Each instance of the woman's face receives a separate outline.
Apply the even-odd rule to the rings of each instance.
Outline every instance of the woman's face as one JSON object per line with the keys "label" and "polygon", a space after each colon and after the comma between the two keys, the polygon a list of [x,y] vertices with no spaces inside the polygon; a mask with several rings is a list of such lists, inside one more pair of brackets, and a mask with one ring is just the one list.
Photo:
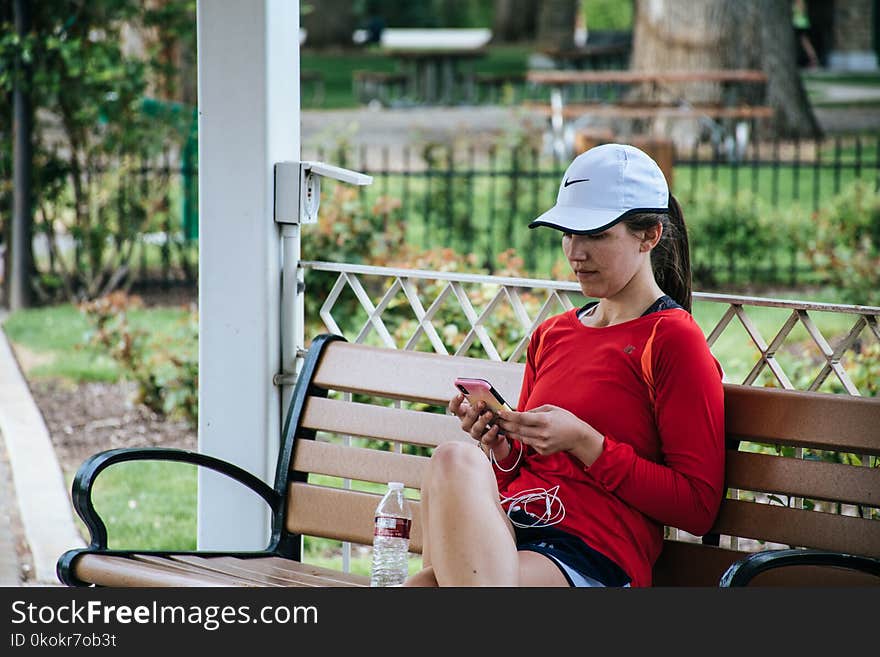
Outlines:
{"label": "woman's face", "polygon": [[655,242],[650,236],[641,236],[633,234],[623,223],[619,223],[602,232],[592,235],[579,235],[564,233],[562,242],[564,252],[585,296],[596,298],[605,298],[612,297],[622,290],[633,278],[642,266],[650,267],[650,249]]}

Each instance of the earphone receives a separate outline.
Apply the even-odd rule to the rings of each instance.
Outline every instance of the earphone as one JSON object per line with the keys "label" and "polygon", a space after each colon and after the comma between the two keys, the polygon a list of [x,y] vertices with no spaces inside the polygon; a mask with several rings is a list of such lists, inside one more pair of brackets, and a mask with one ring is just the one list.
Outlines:
{"label": "earphone", "polygon": [[[559,523],[565,516],[565,506],[557,494],[559,490],[559,485],[549,489],[537,488],[527,489],[515,495],[500,499],[501,504],[509,503],[507,514],[514,526],[521,528],[527,528],[548,527]],[[535,521],[528,524],[521,523],[510,517],[512,513],[520,510],[534,517]],[[540,516],[528,512],[528,504],[539,501],[544,500],[544,513]]]}

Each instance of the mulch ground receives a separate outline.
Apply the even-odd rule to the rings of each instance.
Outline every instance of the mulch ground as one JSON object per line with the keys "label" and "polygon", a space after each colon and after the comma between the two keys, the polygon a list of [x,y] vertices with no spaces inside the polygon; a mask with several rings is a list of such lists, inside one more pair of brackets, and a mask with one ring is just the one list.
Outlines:
{"label": "mulch ground", "polygon": [[160,415],[134,400],[136,389],[132,384],[84,383],[76,385],[54,380],[30,382],[31,391],[45,421],[62,470],[68,475],[72,474],[86,458],[99,451],[124,447],[173,447],[195,450],[197,445],[197,431],[185,422]]}
{"label": "mulch ground", "polygon": [[[135,401],[135,387],[128,383],[93,383],[73,384],[55,380],[29,381],[32,395],[46,423],[55,452],[66,481],[70,480],[83,461],[99,451],[122,447],[174,447],[191,450],[197,449],[197,431],[185,422],[163,416]],[[33,574],[33,564],[21,520],[15,505],[6,505],[7,525],[13,534],[12,538],[21,572],[20,579],[22,584],[29,584]],[[11,476],[0,477],[0,495],[13,496]],[[10,473],[8,458],[4,449],[0,449],[0,473]]]}

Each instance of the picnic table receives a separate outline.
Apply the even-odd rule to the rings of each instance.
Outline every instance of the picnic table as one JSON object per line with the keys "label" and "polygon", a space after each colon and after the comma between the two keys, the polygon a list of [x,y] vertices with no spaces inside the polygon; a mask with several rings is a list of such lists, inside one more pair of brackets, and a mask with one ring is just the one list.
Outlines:
{"label": "picnic table", "polygon": [[661,98],[667,94],[666,104],[675,106],[688,99],[683,85],[701,83],[721,84],[721,107],[733,108],[750,106],[742,104],[741,97],[749,85],[758,87],[761,96],[768,80],[764,71],[735,69],[702,70],[678,70],[656,71],[627,70],[583,71],[529,71],[526,79],[535,86],[547,86],[559,92],[564,99],[577,89],[588,91],[586,95],[598,99],[603,98],[612,100],[638,85],[650,85],[652,98]]}
{"label": "picnic table", "polygon": [[470,100],[473,96],[473,63],[484,56],[487,52],[482,48],[465,50],[446,48],[434,48],[430,49],[414,48],[389,50],[388,55],[396,60],[399,69],[407,78],[407,94],[419,103],[448,105],[464,100]]}
{"label": "picnic table", "polygon": [[449,104],[473,98],[473,63],[487,55],[485,47],[491,37],[491,31],[483,28],[469,29],[437,29],[387,29],[382,32],[381,45],[385,53],[396,61],[398,70],[406,76],[407,95],[416,102],[427,104]]}
{"label": "picnic table", "polygon": [[[728,132],[728,125],[772,118],[772,108],[762,104],[766,91],[767,76],[763,71],[743,69],[676,70],[654,71],[630,70],[578,71],[574,70],[530,71],[526,77],[532,88],[549,87],[550,101],[528,102],[526,106],[550,116],[554,132],[561,133],[565,120],[586,117],[601,117],[619,119],[699,119],[711,121],[719,133]],[[693,85],[720,85],[719,101],[709,102],[696,99],[707,94]],[[649,86],[649,101],[628,98],[630,92],[641,85]]]}

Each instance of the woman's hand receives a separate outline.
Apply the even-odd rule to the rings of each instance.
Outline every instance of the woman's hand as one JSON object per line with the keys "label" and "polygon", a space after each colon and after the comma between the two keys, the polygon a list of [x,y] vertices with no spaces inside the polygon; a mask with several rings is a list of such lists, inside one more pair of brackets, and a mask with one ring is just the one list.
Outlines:
{"label": "woman's hand", "polygon": [[480,401],[476,407],[471,406],[463,394],[459,393],[451,399],[448,405],[448,411],[459,418],[461,423],[461,428],[484,447],[493,450],[496,460],[503,460],[510,451],[509,443],[504,435],[499,435],[500,430],[496,422],[492,422],[496,415],[491,411],[487,410],[484,402]]}
{"label": "woman's hand", "polygon": [[497,424],[505,433],[531,447],[539,454],[546,455],[568,450],[586,465],[591,465],[602,452],[604,436],[589,424],[563,408],[548,404],[537,407],[526,412],[520,412],[503,410],[498,413]]}

